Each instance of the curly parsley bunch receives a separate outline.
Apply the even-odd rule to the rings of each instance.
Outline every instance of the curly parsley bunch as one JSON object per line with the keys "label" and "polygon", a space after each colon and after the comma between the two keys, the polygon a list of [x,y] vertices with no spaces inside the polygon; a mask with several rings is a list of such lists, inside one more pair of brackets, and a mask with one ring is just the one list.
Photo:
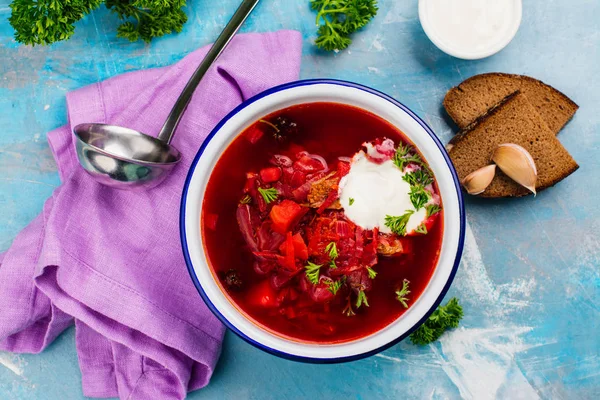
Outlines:
{"label": "curly parsley bunch", "polygon": [[186,4],[185,0],[14,0],[10,5],[12,13],[9,19],[10,24],[15,30],[15,38],[18,42],[30,45],[40,44],[45,45],[70,38],[74,32],[74,24],[102,4],[118,15],[123,22],[117,29],[117,36],[133,41],[142,40],[149,42],[153,37],[157,37],[174,32],[180,32],[188,18],[182,9]]}
{"label": "curly parsley bunch", "polygon": [[417,345],[425,345],[433,342],[439,339],[446,330],[458,327],[460,320],[465,316],[457,298],[453,298],[444,306],[439,306],[423,324],[409,336],[413,343]]}
{"label": "curly parsley bunch", "polygon": [[378,9],[376,0],[311,0],[311,9],[318,11],[316,22],[318,29],[318,36],[315,43],[318,47],[328,51],[342,50],[348,47],[352,42],[350,35],[368,24],[373,17],[377,14]]}

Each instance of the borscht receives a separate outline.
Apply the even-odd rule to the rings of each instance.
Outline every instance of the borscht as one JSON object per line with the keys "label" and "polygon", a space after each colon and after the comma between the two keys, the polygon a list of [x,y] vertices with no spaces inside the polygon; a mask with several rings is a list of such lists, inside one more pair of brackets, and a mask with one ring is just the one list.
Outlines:
{"label": "borscht", "polygon": [[292,340],[321,343],[338,343],[362,338],[380,330],[397,319],[415,303],[429,282],[438,261],[443,235],[443,207],[434,175],[418,149],[394,126],[368,111],[338,103],[309,103],[290,107],[261,118],[234,139],[217,162],[210,177],[202,206],[201,229],[208,263],[231,303],[257,325],[275,334]]}

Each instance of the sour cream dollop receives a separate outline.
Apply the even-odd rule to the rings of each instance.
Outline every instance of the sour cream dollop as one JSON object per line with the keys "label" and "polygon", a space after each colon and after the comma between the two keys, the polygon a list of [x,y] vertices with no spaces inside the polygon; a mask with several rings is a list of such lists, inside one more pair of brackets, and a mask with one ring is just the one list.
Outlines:
{"label": "sour cream dollop", "polygon": [[421,0],[419,4],[419,13],[422,25],[430,39],[439,47],[450,54],[461,58],[474,59],[491,55],[507,45],[517,32],[521,19],[522,2],[518,0]]}
{"label": "sour cream dollop", "polygon": [[380,232],[391,233],[390,228],[385,225],[385,216],[402,216],[408,211],[414,211],[407,224],[406,232],[410,233],[423,223],[426,218],[426,211],[424,207],[417,211],[413,206],[409,197],[410,185],[403,180],[404,173],[390,159],[379,164],[369,160],[362,150],[353,157],[349,173],[341,179],[339,186],[339,195],[341,204],[347,218],[357,225],[365,229],[379,228]]}

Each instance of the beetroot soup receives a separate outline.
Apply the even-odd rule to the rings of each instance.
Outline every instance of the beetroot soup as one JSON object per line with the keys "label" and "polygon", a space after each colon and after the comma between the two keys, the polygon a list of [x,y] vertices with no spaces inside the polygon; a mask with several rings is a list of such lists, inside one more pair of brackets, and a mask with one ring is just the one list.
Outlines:
{"label": "beetroot soup", "polygon": [[365,337],[381,329],[401,316],[419,297],[430,280],[438,260],[443,230],[442,205],[433,173],[417,150],[400,131],[379,117],[358,108],[334,103],[310,103],[287,108],[256,121],[230,144],[217,163],[209,180],[202,209],[202,233],[209,264],[233,304],[256,324],[278,335],[296,340],[323,343],[337,343]]}

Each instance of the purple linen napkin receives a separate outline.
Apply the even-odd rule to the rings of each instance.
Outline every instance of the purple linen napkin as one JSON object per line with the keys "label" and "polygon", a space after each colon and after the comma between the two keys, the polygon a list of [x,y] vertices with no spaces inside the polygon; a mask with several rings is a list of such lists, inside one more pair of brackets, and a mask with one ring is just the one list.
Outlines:
{"label": "purple linen napkin", "polygon": [[243,100],[265,89],[298,78],[302,38],[297,32],[281,31],[276,33],[238,35],[199,86],[176,133],[173,143],[183,154],[182,161],[163,184],[152,190],[140,192],[118,191],[99,185],[78,167],[70,127],[83,122],[111,123],[150,133],[158,132],[175,100],[208,48],[193,52],[171,67],[127,73],[67,94],[69,124],[49,133],[48,139],[57,162],[62,184],[45,204],[42,213],[18,235],[10,249],[0,257],[0,349],[16,352],[39,353],[74,321],[84,395],[94,397],[116,397],[131,399],[178,399],[208,383],[220,353],[224,328],[205,306],[190,280],[181,251],[178,227],[179,204],[186,173],[197,150],[216,123]]}

